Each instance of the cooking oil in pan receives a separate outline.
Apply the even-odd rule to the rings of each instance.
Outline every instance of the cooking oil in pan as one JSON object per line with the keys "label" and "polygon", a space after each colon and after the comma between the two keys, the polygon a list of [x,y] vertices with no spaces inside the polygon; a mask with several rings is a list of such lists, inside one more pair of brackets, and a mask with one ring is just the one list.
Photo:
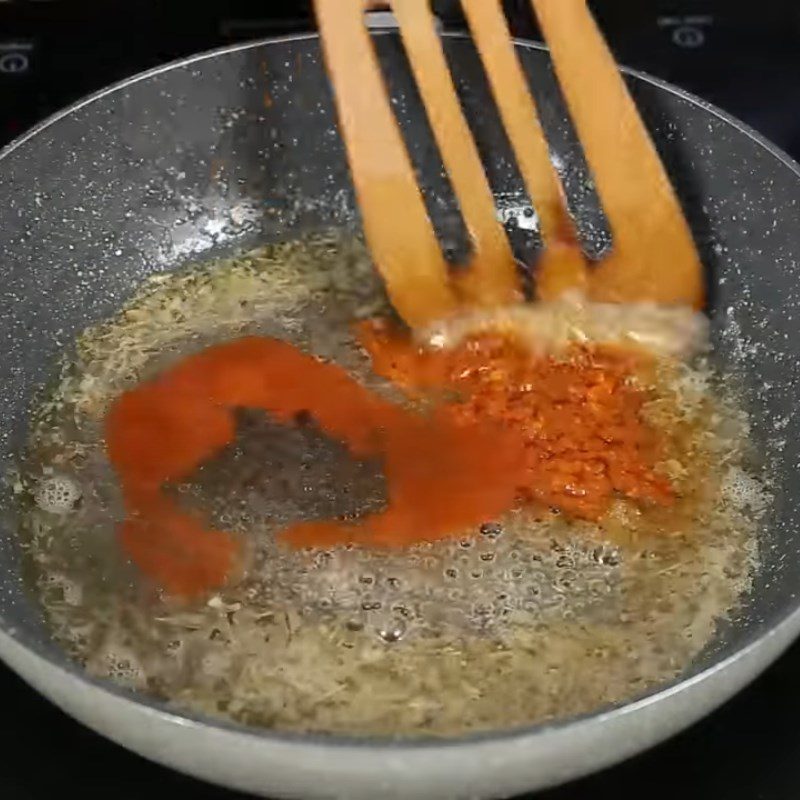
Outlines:
{"label": "cooking oil in pan", "polygon": [[241,582],[196,604],[177,603],[144,582],[118,549],[115,530],[123,515],[118,486],[103,449],[102,422],[109,404],[121,391],[208,344],[251,333],[280,337],[348,369],[371,387],[391,395],[393,390],[373,376],[351,333],[352,320],[388,313],[388,305],[361,244],[333,235],[260,249],[245,256],[151,279],[117,317],[86,330],[63,365],[58,385],[39,409],[17,485],[28,575],[57,640],[93,675],[109,678],[185,709],[273,729],[362,735],[443,736],[513,727],[587,712],[634,697],[684,672],[748,589],[757,561],[757,527],[769,496],[747,469],[747,419],[731,399],[719,395],[708,367],[672,364],[659,378],[657,396],[644,411],[659,424],[682,426],[668,469],[682,488],[677,506],[668,512],[648,512],[620,500],[600,524],[574,521],[550,510],[517,510],[449,541],[389,551],[347,547],[296,552],[276,543],[275,533],[292,521],[325,517],[354,518],[383,507],[386,488],[379,463],[357,461],[310,424],[287,428],[254,411],[239,414],[237,440],[180,485],[168,487],[184,504],[202,509],[221,527],[240,532],[250,547],[249,571]]}

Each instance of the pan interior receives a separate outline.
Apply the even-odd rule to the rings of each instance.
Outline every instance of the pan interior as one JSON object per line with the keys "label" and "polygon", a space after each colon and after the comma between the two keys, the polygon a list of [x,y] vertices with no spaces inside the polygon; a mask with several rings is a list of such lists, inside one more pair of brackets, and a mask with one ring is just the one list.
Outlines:
{"label": "pan interior", "polygon": [[[248,250],[253,245],[330,229],[357,231],[357,216],[315,40],[306,39],[229,52],[164,71],[105,95],[57,121],[4,155],[0,190],[5,190],[11,223],[0,235],[4,299],[12,311],[0,330],[7,356],[0,367],[8,421],[2,435],[4,465],[11,466],[29,424],[30,400],[51,376],[56,357],[87,324],[112,314],[144,279],[184,263]],[[775,498],[762,534],[762,564],[746,607],[692,667],[697,670],[732,652],[792,610],[796,563],[792,474],[796,438],[790,410],[795,378],[790,345],[800,243],[790,224],[799,179],[789,166],[749,135],[687,99],[637,79],[633,89],[675,179],[714,279],[711,314],[718,361],[741,385],[763,461],[770,467]],[[447,47],[463,81],[464,98],[483,151],[496,153],[491,177],[501,204],[510,218],[531,219],[497,126],[476,110],[487,105],[469,44],[452,38]],[[38,611],[24,590],[13,520],[9,519],[1,541],[3,562],[0,616],[21,640],[57,658]],[[581,183],[583,168],[558,102],[543,54],[526,48],[523,56],[555,135],[556,156],[572,183]],[[458,217],[423,134],[415,151],[442,240],[459,240]],[[425,127],[412,91],[398,80],[393,87],[405,126],[424,132]],[[389,65],[400,57],[395,41],[386,36],[381,53]],[[591,202],[573,209],[589,234]]]}

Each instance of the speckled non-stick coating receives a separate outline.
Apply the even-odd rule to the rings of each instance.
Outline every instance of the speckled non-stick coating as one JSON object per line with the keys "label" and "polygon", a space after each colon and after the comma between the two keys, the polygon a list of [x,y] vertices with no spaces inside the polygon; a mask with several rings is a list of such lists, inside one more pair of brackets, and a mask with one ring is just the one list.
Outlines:
{"label": "speckled non-stick coating", "polygon": [[[332,225],[358,229],[358,216],[316,37],[303,37],[229,49],[150,73],[86,100],[10,146],[0,156],[0,459],[3,469],[12,464],[25,432],[32,398],[51,373],[55,358],[87,324],[111,314],[146,276],[178,265]],[[800,574],[798,527],[800,508],[797,397],[800,299],[800,180],[797,166],[746,129],[708,106],[650,79],[633,76],[631,86],[676,184],[709,269],[711,319],[720,360],[742,379],[765,459],[773,465],[776,500],[764,538],[764,565],[747,610],[696,669],[703,669],[753,642],[796,609]],[[520,257],[527,258],[536,240],[535,221],[511,160],[471,44],[462,37],[448,37],[445,42],[463,98],[502,211],[516,229],[512,236]],[[380,52],[437,228],[447,249],[458,256],[465,248],[460,220],[395,36],[379,36]],[[588,251],[601,252],[608,239],[544,52],[533,46],[519,47],[532,80]],[[13,519],[5,513],[0,534],[0,629],[52,662],[64,663],[63,656],[50,644],[38,611],[20,583]]]}

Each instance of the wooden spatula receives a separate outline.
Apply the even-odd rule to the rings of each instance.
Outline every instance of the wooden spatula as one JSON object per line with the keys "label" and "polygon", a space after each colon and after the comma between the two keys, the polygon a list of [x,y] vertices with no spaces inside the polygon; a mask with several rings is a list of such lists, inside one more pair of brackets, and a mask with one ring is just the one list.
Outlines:
{"label": "wooden spatula", "polygon": [[[702,267],[690,231],[661,162],[610,53],[583,0],[531,0],[554,58],[556,71],[612,231],[613,249],[600,263],[589,265],[581,255],[530,91],[516,55],[499,0],[461,0],[521,172],[538,213],[544,248],[538,267],[538,296],[544,300],[571,288],[581,288],[593,299],[623,302],[644,301],[701,306],[703,301]],[[519,299],[513,257],[494,208],[493,200],[478,153],[460,107],[435,28],[429,0],[395,0],[391,2],[432,129],[471,238],[473,257],[465,275],[454,281],[441,252],[397,124],[364,21],[365,0],[316,0],[317,17],[368,244],[397,310],[412,327],[423,325],[465,306],[505,304]]]}

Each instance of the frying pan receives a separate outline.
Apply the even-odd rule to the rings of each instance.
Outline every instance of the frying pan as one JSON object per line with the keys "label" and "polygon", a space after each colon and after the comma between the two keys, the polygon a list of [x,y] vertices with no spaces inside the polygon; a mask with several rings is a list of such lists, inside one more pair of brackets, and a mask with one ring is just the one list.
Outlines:
{"label": "frying pan", "polygon": [[[697,99],[643,75],[629,74],[631,87],[678,189],[709,270],[709,312],[718,363],[741,387],[775,497],[762,533],[762,566],[742,607],[681,678],[627,704],[553,724],[437,742],[369,740],[274,734],[177,713],[147,698],[84,676],[51,641],[38,608],[23,585],[12,507],[6,490],[0,541],[0,657],[24,679],[74,717],[117,742],[151,759],[217,783],[265,795],[323,798],[426,797],[499,797],[551,785],[622,760],[690,724],[730,697],[780,654],[800,630],[800,495],[797,478],[800,415],[793,414],[800,372],[795,318],[800,319],[800,171],[797,165],[744,126]],[[0,154],[0,455],[3,469],[12,465],[25,436],[31,403],[51,373],[56,358],[84,326],[113,313],[145,277],[183,264],[332,226],[359,231],[358,215],[317,39],[310,35],[221,49],[147,72],[88,98],[37,127]],[[464,36],[447,35],[444,43],[497,196],[521,260],[528,260],[536,243],[535,222],[492,107],[473,47]],[[391,31],[375,35],[379,51],[442,244],[457,258],[464,250],[463,230],[397,40]],[[533,44],[516,44],[537,96],[588,252],[600,252],[608,243],[582,159],[552,77],[547,53]]]}

